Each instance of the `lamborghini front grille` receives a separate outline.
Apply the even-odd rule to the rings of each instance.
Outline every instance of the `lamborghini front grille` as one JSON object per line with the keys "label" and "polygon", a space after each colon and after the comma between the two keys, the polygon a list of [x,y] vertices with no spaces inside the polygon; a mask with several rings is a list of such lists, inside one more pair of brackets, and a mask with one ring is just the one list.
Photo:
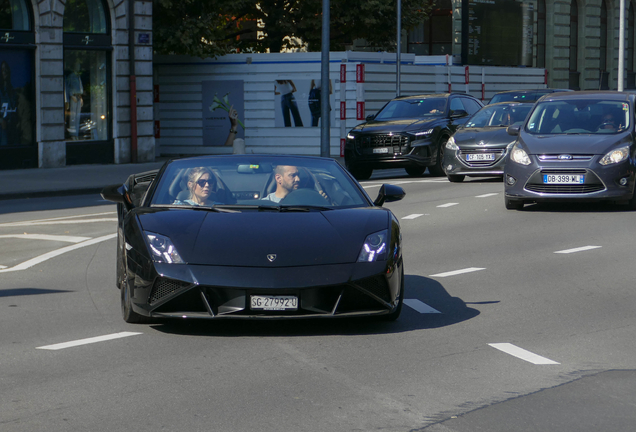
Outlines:
{"label": "lamborghini front grille", "polygon": [[155,303],[165,297],[178,291],[191,285],[191,284],[161,277],[158,277],[151,291],[149,303],[151,304]]}

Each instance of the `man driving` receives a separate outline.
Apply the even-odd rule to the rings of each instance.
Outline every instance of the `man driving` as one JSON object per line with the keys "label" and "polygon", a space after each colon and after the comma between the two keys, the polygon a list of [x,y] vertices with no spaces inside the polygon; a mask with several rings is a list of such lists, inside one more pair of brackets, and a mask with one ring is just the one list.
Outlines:
{"label": "man driving", "polygon": [[291,192],[298,189],[300,182],[299,172],[297,167],[293,166],[279,165],[274,169],[274,176],[276,183],[276,190],[261,199],[268,200],[278,203]]}

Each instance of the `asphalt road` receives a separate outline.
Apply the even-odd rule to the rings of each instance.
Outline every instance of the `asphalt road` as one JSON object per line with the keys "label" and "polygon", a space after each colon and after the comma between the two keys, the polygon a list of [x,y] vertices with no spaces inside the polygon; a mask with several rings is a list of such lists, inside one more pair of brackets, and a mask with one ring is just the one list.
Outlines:
{"label": "asphalt road", "polygon": [[485,431],[633,431],[636,418],[636,372],[634,265],[634,243],[631,229],[635,214],[613,205],[532,205],[519,212],[504,210],[501,181],[490,179],[470,179],[458,185],[434,177],[408,178],[402,170],[379,171],[363,186],[374,198],[382,182],[402,185],[408,194],[403,201],[385,204],[399,217],[403,229],[407,304],[394,324],[352,320],[275,322],[162,322],[149,325],[130,325],[121,320],[118,291],[115,286],[115,206],[91,196],[2,201],[0,207],[0,431],[372,431],[415,431],[454,432]]}

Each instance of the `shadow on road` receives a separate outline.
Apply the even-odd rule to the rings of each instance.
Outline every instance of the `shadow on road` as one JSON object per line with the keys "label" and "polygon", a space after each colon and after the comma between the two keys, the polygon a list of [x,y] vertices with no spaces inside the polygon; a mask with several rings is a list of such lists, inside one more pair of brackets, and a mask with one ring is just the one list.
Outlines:
{"label": "shadow on road", "polygon": [[449,326],[473,318],[480,314],[477,310],[467,307],[465,302],[458,298],[450,296],[439,282],[422,276],[405,275],[405,299],[418,299],[441,313],[420,313],[404,305],[401,315],[395,322],[385,322],[372,318],[300,319],[294,320],[247,320],[229,319],[207,320],[176,320],[159,321],[150,327],[162,333],[217,337],[235,337],[250,336],[285,337],[304,336],[390,334]]}
{"label": "shadow on road", "polygon": [[91,194],[89,195],[59,196],[43,198],[30,198],[6,200],[0,200],[0,214],[4,214],[28,212],[55,210],[60,210],[89,207],[108,205],[114,205],[114,203],[105,200],[98,194]]}
{"label": "shadow on road", "polygon": [[545,202],[541,203],[526,204],[521,212],[533,213],[606,213],[627,212],[631,212],[626,205],[622,205],[611,202]]}

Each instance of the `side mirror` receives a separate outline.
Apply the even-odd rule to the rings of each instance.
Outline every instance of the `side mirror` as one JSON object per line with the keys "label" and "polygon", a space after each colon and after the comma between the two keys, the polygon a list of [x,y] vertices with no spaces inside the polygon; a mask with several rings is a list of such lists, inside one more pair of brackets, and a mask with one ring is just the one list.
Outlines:
{"label": "side mirror", "polygon": [[123,185],[119,184],[115,185],[112,185],[104,187],[101,192],[101,195],[104,200],[106,200],[118,203],[126,204],[130,204],[126,199],[127,193],[126,193]]}
{"label": "side mirror", "polygon": [[461,118],[469,115],[467,111],[463,110],[452,110],[451,113],[450,117],[453,118]]}
{"label": "side mirror", "polygon": [[520,132],[521,128],[521,125],[511,125],[506,128],[507,133],[512,136],[518,136]]}
{"label": "side mirror", "polygon": [[375,115],[374,114],[366,116],[366,121],[371,121],[375,119]]}
{"label": "side mirror", "polygon": [[387,184],[383,184],[380,189],[377,197],[373,204],[376,206],[382,206],[386,202],[391,202],[398,201],[404,198],[406,194],[403,188],[398,186]]}

